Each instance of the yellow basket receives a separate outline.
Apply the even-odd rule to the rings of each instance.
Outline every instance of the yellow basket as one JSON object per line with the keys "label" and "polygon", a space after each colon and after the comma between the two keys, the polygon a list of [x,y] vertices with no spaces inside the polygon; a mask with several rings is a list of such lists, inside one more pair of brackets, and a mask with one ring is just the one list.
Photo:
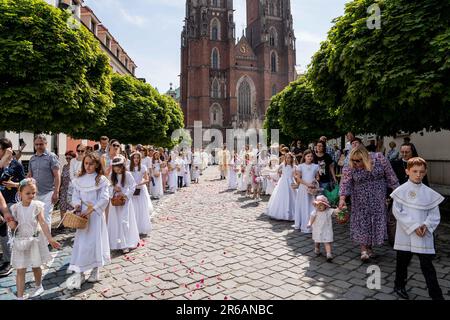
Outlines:
{"label": "yellow basket", "polygon": [[79,229],[84,229],[86,228],[88,223],[88,219],[84,218],[81,217],[77,215],[70,211],[67,211],[63,219],[63,225],[68,228]]}

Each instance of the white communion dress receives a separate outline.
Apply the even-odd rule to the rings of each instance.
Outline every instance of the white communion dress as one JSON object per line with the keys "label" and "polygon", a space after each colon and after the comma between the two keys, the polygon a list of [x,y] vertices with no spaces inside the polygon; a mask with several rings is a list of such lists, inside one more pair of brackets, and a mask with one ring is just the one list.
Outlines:
{"label": "white communion dress", "polygon": [[271,196],[269,201],[267,211],[267,215],[273,219],[280,220],[293,221],[294,218],[295,191],[292,187],[292,183],[294,182],[294,170],[292,166],[283,164],[280,165],[280,170],[282,170],[282,174],[280,179]]}
{"label": "white communion dress", "polygon": [[[150,216],[154,209],[146,185],[142,185],[135,188],[138,190],[140,190],[139,195],[133,195],[132,200],[133,205],[136,218],[137,227],[138,227],[139,234],[148,234],[151,230],[151,223]],[[147,168],[145,165],[141,165],[141,168],[135,167],[132,174],[136,184],[140,184],[142,181],[146,172],[147,172]]]}
{"label": "white communion dress", "polygon": [[72,206],[81,205],[82,212],[86,211],[89,203],[94,206],[94,211],[89,218],[88,226],[84,229],[77,229],[75,235],[70,264],[68,269],[79,273],[103,266],[110,263],[110,249],[108,237],[108,232],[105,217],[105,210],[109,202],[109,181],[105,176],[101,176],[98,185],[96,182],[97,173],[83,175],[75,179],[73,182],[74,191],[72,197]]}

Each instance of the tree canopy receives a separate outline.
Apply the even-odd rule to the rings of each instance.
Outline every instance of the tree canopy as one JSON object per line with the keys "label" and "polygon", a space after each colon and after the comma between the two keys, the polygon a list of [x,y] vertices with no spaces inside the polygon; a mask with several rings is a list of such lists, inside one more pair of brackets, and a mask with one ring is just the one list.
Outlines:
{"label": "tree canopy", "polygon": [[321,44],[321,48],[314,56],[307,75],[318,98],[338,119],[338,124],[342,130],[347,130],[384,135],[395,134],[400,131],[413,132],[428,130],[450,129],[450,1],[426,0],[416,1],[404,0],[376,1],[381,10],[381,29],[368,29],[367,22],[369,15],[366,10],[373,4],[373,0],[354,0],[346,5],[345,14],[334,21],[335,24],[329,32],[327,40]]}
{"label": "tree canopy", "polygon": [[164,147],[171,146],[172,141],[170,139],[172,131],[183,127],[183,115],[181,109],[175,101],[171,97],[162,96],[149,84],[147,84],[129,75],[124,76],[115,74],[112,77],[112,90],[114,94],[113,100],[116,106],[109,112],[105,125],[99,126],[92,126],[86,130],[78,132],[75,137],[82,138],[82,137],[97,140],[102,134],[117,139],[122,143],[139,144],[157,144]]}
{"label": "tree canopy", "polygon": [[0,0],[0,102],[2,113],[0,120],[0,129],[14,131],[61,132],[71,134],[92,125],[98,125],[105,122],[107,114],[113,106],[111,88],[111,71],[108,58],[100,49],[98,42],[90,32],[83,26],[74,29],[68,22],[71,15],[40,0]]}

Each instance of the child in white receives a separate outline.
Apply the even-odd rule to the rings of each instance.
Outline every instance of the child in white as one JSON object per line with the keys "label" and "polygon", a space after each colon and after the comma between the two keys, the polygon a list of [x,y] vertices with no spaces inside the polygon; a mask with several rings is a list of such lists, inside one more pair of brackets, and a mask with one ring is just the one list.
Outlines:
{"label": "child in white", "polygon": [[405,286],[408,278],[407,269],[414,253],[419,257],[421,269],[425,279],[430,297],[434,300],[444,300],[443,294],[438,282],[436,272],[432,262],[435,254],[434,239],[433,234],[440,222],[440,216],[439,205],[444,199],[441,195],[422,183],[422,181],[427,172],[427,164],[424,159],[417,157],[408,160],[406,172],[409,177],[408,181],[396,189],[391,195],[393,199],[393,213],[397,221],[394,250],[397,250],[396,275],[394,291],[401,297],[405,299],[409,299]]}
{"label": "child in white", "polygon": [[272,219],[290,221],[294,220],[295,191],[292,187],[292,185],[294,182],[294,159],[291,154],[287,154],[285,158],[285,163],[280,164],[279,173],[281,170],[281,177],[272,195],[271,196],[268,204],[267,213]]}
{"label": "child in white", "polygon": [[151,228],[151,224],[150,217],[154,209],[147,189],[147,184],[149,180],[147,167],[141,163],[141,154],[138,152],[131,154],[130,171],[136,183],[136,189],[132,198],[133,207],[136,217],[136,221],[139,233],[140,234],[146,235],[150,232]]}
{"label": "child in white", "polygon": [[[31,297],[40,296],[44,291],[42,284],[42,271],[41,266],[51,260],[51,256],[47,244],[47,239],[53,248],[60,248],[59,243],[54,240],[51,235],[47,224],[44,218],[44,203],[36,200],[37,189],[35,180],[31,178],[25,179],[20,182],[18,191],[20,195],[21,201],[11,206],[11,212],[15,222],[13,222],[15,237],[13,241],[11,263],[12,267],[16,269],[17,273],[16,281],[17,291],[17,300],[25,300],[27,296],[24,297],[25,283],[25,276],[27,268],[31,267],[34,275],[36,288]],[[26,242],[24,246],[19,245],[18,242]]]}
{"label": "child in white", "polygon": [[185,187],[189,187],[191,183],[191,175],[190,171],[191,157],[190,158],[188,152],[184,153],[182,158],[184,162],[184,173],[183,177],[184,185]]}
{"label": "child in white", "polygon": [[183,188],[184,184],[185,168],[186,163],[185,162],[182,157],[182,153],[179,153],[176,157],[175,161],[175,165],[177,178],[177,188],[179,189]]}
{"label": "child in white", "polygon": [[174,194],[177,190],[178,181],[178,177],[176,168],[177,164],[176,163],[175,155],[176,154],[172,153],[171,154],[168,161],[168,180],[169,192]]}
{"label": "child in white", "polygon": [[83,159],[83,165],[79,177],[73,181],[74,191],[72,197],[72,204],[76,211],[81,212],[81,216],[89,218],[88,226],[84,229],[77,229],[75,235],[70,264],[68,269],[76,273],[67,281],[69,289],[80,288],[81,284],[84,280],[84,272],[93,269],[87,282],[95,282],[99,280],[99,268],[110,263],[110,250],[105,215],[105,211],[109,202],[109,181],[103,174],[103,168],[100,157],[95,153],[87,154]]}
{"label": "child in white", "polygon": [[160,156],[159,152],[155,152],[153,156],[152,167],[150,171],[153,177],[153,183],[150,183],[151,192],[152,196],[156,199],[158,199],[163,196],[164,192],[163,187],[163,183],[161,163]]}
{"label": "child in white", "polygon": [[296,181],[299,186],[295,201],[295,207],[294,211],[295,223],[294,228],[304,233],[311,233],[307,226],[310,219],[310,214],[314,209],[314,196],[308,192],[308,188],[311,188],[315,186],[315,182],[319,179],[319,165],[313,163],[314,158],[311,150],[306,150],[303,155],[302,163],[296,167],[295,174]]}
{"label": "child in white", "polygon": [[234,154],[230,161],[228,165],[229,166],[228,171],[228,178],[227,176],[228,182],[228,188],[229,190],[233,190],[237,189],[237,182],[238,184],[237,178],[237,174],[239,170],[238,167],[238,162],[237,155],[235,152]]}
{"label": "child in white", "polygon": [[333,231],[332,218],[340,210],[331,208],[328,200],[325,196],[321,195],[316,198],[314,202],[315,210],[311,213],[309,222],[307,227],[312,227],[312,238],[315,243],[315,254],[320,256],[320,244],[323,243],[325,247],[326,251],[327,262],[331,262],[333,260],[332,249],[331,245],[334,240],[333,237]]}
{"label": "child in white", "polygon": [[134,179],[130,172],[127,171],[125,165],[125,158],[122,156],[118,156],[113,159],[112,163],[113,171],[111,175],[111,189],[110,193],[111,197],[124,195],[127,202],[122,206],[115,206],[111,204],[109,208],[108,223],[109,242],[111,250],[121,250],[125,253],[129,253],[130,249],[136,248],[140,241],[135,212],[133,207],[132,198],[136,188],[136,184]]}
{"label": "child in white", "polygon": [[274,156],[271,156],[269,163],[269,164],[264,170],[263,175],[265,176],[266,184],[265,194],[268,195],[272,195],[273,192],[278,181],[280,177],[278,172],[279,166],[279,161],[278,157]]}

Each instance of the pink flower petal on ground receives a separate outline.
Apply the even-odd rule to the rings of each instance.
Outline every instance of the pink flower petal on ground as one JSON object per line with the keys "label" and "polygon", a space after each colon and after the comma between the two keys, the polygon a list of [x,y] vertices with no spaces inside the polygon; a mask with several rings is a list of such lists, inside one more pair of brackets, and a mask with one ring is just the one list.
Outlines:
{"label": "pink flower petal on ground", "polygon": [[144,281],[148,282],[151,281],[151,277],[147,277]]}
{"label": "pink flower petal on ground", "polygon": [[101,292],[104,293],[105,293],[109,291],[110,290],[112,289],[110,288],[106,288],[108,289],[105,289]]}
{"label": "pink flower petal on ground", "polygon": [[199,281],[201,282],[199,283],[204,284],[204,278]]}
{"label": "pink flower petal on ground", "polygon": [[204,260],[202,260],[201,263],[202,265],[204,262]]}
{"label": "pink flower petal on ground", "polygon": [[163,290],[161,293],[161,296],[164,296],[165,294],[165,292]]}
{"label": "pink flower petal on ground", "polygon": [[198,289],[200,288],[200,284],[197,283],[196,286],[197,290]]}
{"label": "pink flower petal on ground", "polygon": [[226,296],[225,295],[224,300],[228,300],[228,297]]}

